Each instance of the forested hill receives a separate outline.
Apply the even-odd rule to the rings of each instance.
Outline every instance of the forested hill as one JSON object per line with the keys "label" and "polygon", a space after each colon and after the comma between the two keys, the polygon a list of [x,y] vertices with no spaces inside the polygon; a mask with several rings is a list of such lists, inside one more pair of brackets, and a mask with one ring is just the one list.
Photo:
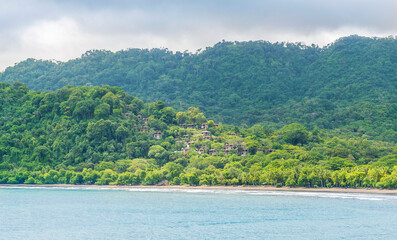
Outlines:
{"label": "forested hill", "polygon": [[172,52],[165,49],[131,49],[114,53],[107,51],[88,51],[80,58],[66,62],[54,62],[29,59],[5,70],[0,76],[0,81],[5,82],[19,81],[36,90],[54,90],[67,85],[101,85],[105,84],[119,86],[129,93],[146,101],[154,101],[161,100],[179,110],[192,106],[196,106],[203,110],[207,116],[225,123],[244,124],[265,123],[280,126],[297,121],[311,128],[316,126],[322,129],[340,129],[360,136],[365,135],[384,140],[395,140],[397,127],[394,120],[397,116],[397,42],[396,38],[369,38],[356,36],[344,37],[323,48],[287,43],[271,43],[262,41],[240,42],[221,42],[195,54]]}
{"label": "forested hill", "polygon": [[94,86],[67,87],[51,92],[31,91],[23,83],[8,84],[0,82],[0,184],[52,184],[56,183],[71,184],[89,184],[152,185],[156,184],[193,185],[262,185],[318,187],[397,188],[397,144],[360,138],[348,138],[330,135],[317,129],[309,131],[299,123],[289,124],[278,130],[272,131],[260,125],[256,125],[250,128],[241,128],[208,120],[197,108],[192,107],[180,113],[160,102],[146,103],[128,94],[119,87],[106,86],[102,87]]}

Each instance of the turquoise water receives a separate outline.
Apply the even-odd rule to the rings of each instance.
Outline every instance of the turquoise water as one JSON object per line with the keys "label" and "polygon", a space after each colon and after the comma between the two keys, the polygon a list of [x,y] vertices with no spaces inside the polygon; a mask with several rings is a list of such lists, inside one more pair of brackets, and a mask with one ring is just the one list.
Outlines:
{"label": "turquoise water", "polygon": [[272,192],[246,191],[194,190],[136,189],[127,190],[119,189],[91,189],[33,188],[18,188],[0,187],[0,239],[150,239],[397,239],[397,196],[389,195],[320,193]]}

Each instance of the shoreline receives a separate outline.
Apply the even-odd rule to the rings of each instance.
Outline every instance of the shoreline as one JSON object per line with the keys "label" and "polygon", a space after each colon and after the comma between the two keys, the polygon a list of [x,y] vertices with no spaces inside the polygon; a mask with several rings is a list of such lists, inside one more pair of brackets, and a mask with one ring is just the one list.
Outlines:
{"label": "shoreline", "polygon": [[315,188],[293,187],[294,188],[286,187],[282,187],[278,188],[273,186],[195,186],[173,185],[162,186],[154,185],[149,186],[139,185],[84,185],[62,184],[0,184],[0,187],[31,187],[29,188],[41,187],[52,188],[50,187],[59,188],[90,188],[113,189],[161,189],[192,190],[222,190],[226,191],[230,190],[247,191],[274,191],[297,192],[312,192],[335,193],[354,193],[377,194],[388,194],[397,195],[397,190],[384,189],[362,188]]}

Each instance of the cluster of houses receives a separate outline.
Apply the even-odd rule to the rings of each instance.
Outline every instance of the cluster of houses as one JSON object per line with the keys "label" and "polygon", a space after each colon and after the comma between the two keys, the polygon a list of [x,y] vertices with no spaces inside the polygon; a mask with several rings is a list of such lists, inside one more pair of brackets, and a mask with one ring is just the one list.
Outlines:
{"label": "cluster of houses", "polygon": [[238,155],[245,156],[248,154],[248,150],[245,146],[245,142],[241,143],[236,146],[232,143],[228,144],[225,145],[225,154],[234,153]]}
{"label": "cluster of houses", "polygon": [[[208,127],[209,127],[207,123],[197,124],[188,124],[185,123],[178,125],[182,128],[190,128],[194,129],[198,128],[203,129],[208,129]],[[214,124],[214,127],[218,127],[220,125],[218,124]]]}
{"label": "cluster of houses", "polygon": [[[201,124],[180,124],[179,127],[184,128],[201,129],[202,131],[198,134],[193,136],[194,141],[190,141],[190,136],[186,134],[187,135],[180,136],[182,140],[178,140],[175,144],[181,144],[182,142],[184,147],[179,151],[186,155],[191,149],[195,151],[200,154],[205,154],[207,151],[209,155],[214,155],[219,152],[215,149],[209,149],[206,151],[202,146],[198,150],[194,147],[192,145],[200,139],[209,140],[222,137],[218,136],[211,136],[211,132],[206,130],[209,127],[207,123],[203,123]],[[230,143],[225,145],[223,151],[226,155],[230,154],[234,154],[242,156],[246,156],[249,152],[248,148],[246,147],[244,142],[236,144]],[[141,132],[148,132],[148,118],[143,118],[142,115],[137,115],[138,120],[141,124],[140,129]],[[160,140],[162,137],[162,131],[156,131],[152,134],[154,138]],[[260,148],[256,151],[262,151],[268,153],[273,152],[273,149],[265,149]],[[130,118],[132,113],[122,113],[126,118]],[[236,136],[238,135],[234,132],[233,132],[229,135]],[[218,124],[214,124],[214,128],[220,125]],[[134,128],[139,128],[135,123]]]}
{"label": "cluster of houses", "polygon": [[[208,127],[209,127],[207,123],[197,124],[187,124],[186,123],[178,125],[182,128],[187,128],[198,129],[196,128],[203,129],[208,129]],[[148,118],[143,118],[142,115],[137,115],[138,122],[141,122],[142,124],[140,127],[140,131],[143,132],[147,133],[149,129],[148,128],[147,124],[148,122]],[[211,140],[210,132],[208,131],[203,131],[202,134],[205,140]],[[153,135],[153,137],[157,139],[161,139],[162,137],[162,132],[160,131],[156,131]],[[128,120],[132,115],[132,113],[127,112],[122,114],[125,116]],[[214,127],[218,127],[220,125],[218,124],[214,124]],[[134,127],[137,128],[139,127],[135,123]],[[185,136],[182,137],[184,138],[188,137],[187,135]]]}
{"label": "cluster of houses", "polygon": [[[137,115],[137,116],[138,121],[142,123],[141,127],[140,125],[140,131],[143,132],[147,133],[148,132],[148,128],[147,124],[148,122],[148,118],[143,118],[142,115]],[[160,139],[162,138],[162,133],[161,131],[157,131],[153,133],[153,137],[159,140]],[[129,119],[131,117],[131,113],[125,112],[127,113],[123,113],[124,116]],[[138,125],[134,124],[134,127],[137,128],[138,128]]]}
{"label": "cluster of houses", "polygon": [[[210,131],[206,131],[206,128],[207,130],[209,126],[208,123],[196,124],[188,124],[185,123],[178,125],[182,128],[189,128],[196,129],[198,128],[204,130],[200,134],[198,134],[202,136],[204,140],[210,140],[212,139]],[[184,144],[184,148],[182,148],[180,152],[187,154],[190,149],[191,144],[195,143],[192,141],[185,141]],[[210,156],[218,152],[217,151],[213,149],[210,149],[209,152]],[[182,139],[187,140],[189,140],[189,136],[188,135],[184,135],[183,134]],[[205,149],[201,148],[196,152],[203,154]],[[220,125],[218,124],[214,124],[214,127],[218,127]],[[184,141],[177,141],[177,144],[182,142]],[[196,138],[196,142],[198,139],[199,138]]]}
{"label": "cluster of houses", "polygon": [[[234,145],[233,143],[227,144],[225,144],[225,147],[223,151],[226,155],[231,154],[236,154],[241,156],[245,156],[247,155],[249,151],[246,147],[244,142]],[[195,138],[195,141],[188,141],[190,140],[190,139],[188,135],[183,135],[182,138],[184,141],[180,140],[176,142],[178,144],[183,143],[184,147],[182,148],[180,152],[184,153],[182,154],[186,154],[192,149],[191,145],[198,141],[198,138]],[[220,138],[222,137],[217,137],[211,136],[211,132],[204,130],[206,131],[202,131],[199,135],[200,137],[201,135],[204,140],[210,140],[213,138]],[[219,152],[215,149],[209,149],[208,152],[209,155],[213,155],[218,153]],[[202,154],[206,153],[205,149],[202,147],[197,150],[194,148],[197,153]]]}

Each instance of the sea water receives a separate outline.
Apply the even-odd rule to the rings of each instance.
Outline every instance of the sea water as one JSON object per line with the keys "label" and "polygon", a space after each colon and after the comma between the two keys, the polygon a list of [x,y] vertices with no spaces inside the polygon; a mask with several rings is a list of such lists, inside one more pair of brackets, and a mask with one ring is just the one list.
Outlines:
{"label": "sea water", "polygon": [[397,195],[329,193],[214,190],[145,189],[140,188],[130,189],[70,188],[0,187],[0,239],[12,240],[25,239],[69,239],[208,239],[397,239]]}

